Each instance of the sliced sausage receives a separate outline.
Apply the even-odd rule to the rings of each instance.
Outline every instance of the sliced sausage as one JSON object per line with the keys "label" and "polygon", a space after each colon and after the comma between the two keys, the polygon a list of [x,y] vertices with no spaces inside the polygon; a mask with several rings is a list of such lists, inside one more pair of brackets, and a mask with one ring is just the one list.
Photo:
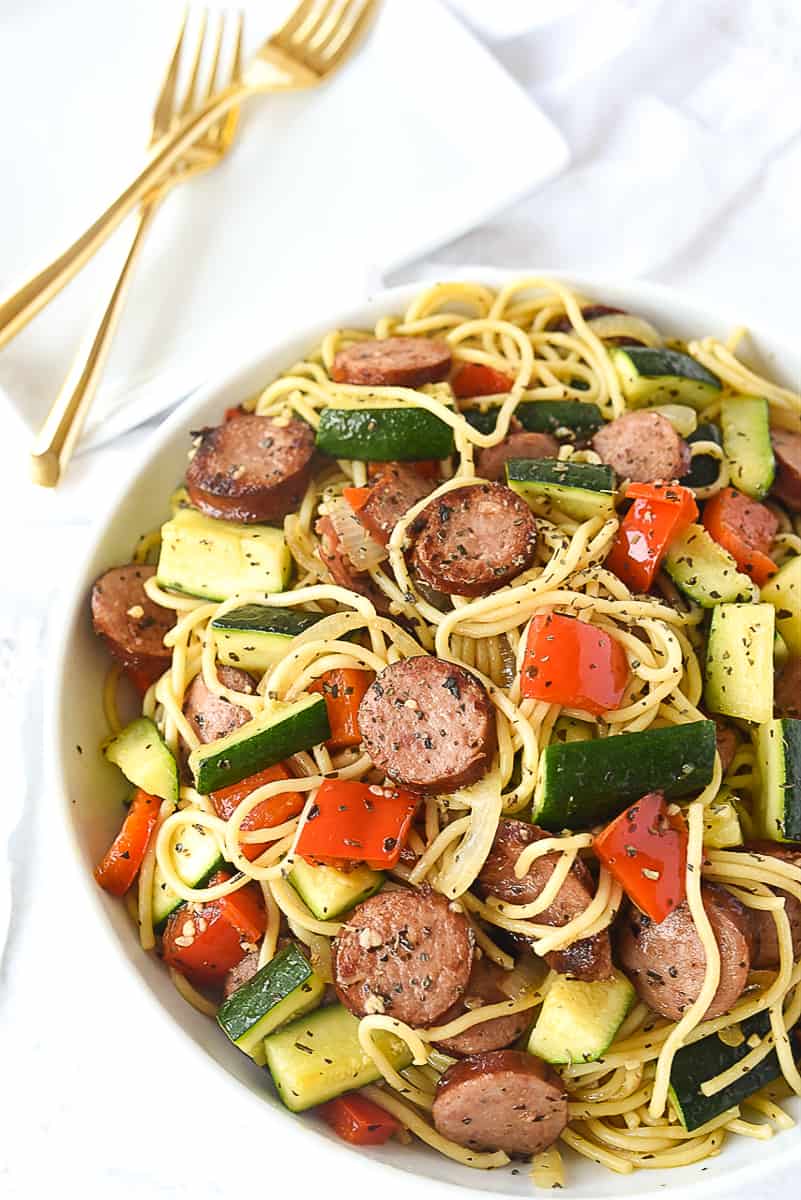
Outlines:
{"label": "sliced sausage", "polygon": [[449,374],[452,358],[450,346],[442,340],[419,337],[393,337],[385,339],[373,339],[354,343],[338,352],[333,361],[331,375],[335,381],[358,385],[391,386],[414,388],[445,379]]}
{"label": "sliced sausage", "polygon": [[776,464],[776,476],[772,488],[772,493],[785,503],[793,512],[801,512],[801,433],[796,433],[780,428],[771,428],[771,438]]}
{"label": "sliced sausage", "polygon": [[163,645],[163,638],[175,623],[176,616],[173,611],[156,604],[145,594],[144,581],[156,574],[153,566],[141,564],[131,564],[109,570],[94,583],[91,596],[91,611],[94,630],[105,642],[111,654],[127,668],[145,671],[154,678],[168,668],[172,653]]}
{"label": "sliced sausage", "polygon": [[713,718],[716,728],[716,735],[717,751],[721,758],[722,772],[726,774],[737,751],[740,741],[736,729],[720,717],[716,716]]}
{"label": "sliced sausage", "polygon": [[[251,714],[244,707],[234,704],[210,691],[206,685],[201,673],[194,677],[184,696],[183,713],[203,744],[220,739],[251,720]],[[229,666],[217,665],[218,680],[228,689],[252,695],[255,691],[254,679],[246,672]]]}
{"label": "sliced sausage", "polygon": [[473,958],[474,935],[463,913],[451,907],[443,896],[427,889],[381,892],[354,908],[333,943],[333,967],[336,992],[344,1005],[358,1017],[383,1012],[418,1028],[432,1025],[459,1000],[469,982]]}
{"label": "sliced sausage", "polygon": [[479,450],[476,460],[476,472],[478,476],[492,481],[505,480],[505,463],[510,459],[537,459],[558,457],[559,442],[549,434],[534,432],[517,432],[509,435],[497,445]]}
{"label": "sliced sausage", "polygon": [[531,565],[535,556],[537,525],[528,505],[510,489],[499,483],[487,483],[457,488],[435,499],[414,519],[409,528],[412,541],[410,559],[413,571],[439,592],[464,596],[479,596],[488,594],[503,586]]}
{"label": "sliced sausage", "polygon": [[496,727],[494,707],[483,685],[468,670],[437,658],[422,655],[391,664],[382,671],[364,695],[359,708],[358,723],[364,746],[376,767],[395,781],[417,790],[430,793],[451,793],[478,780],[489,768],[496,747]]}
{"label": "sliced sausage", "polygon": [[226,973],[223,984],[223,995],[226,999],[246,983],[250,981],[258,971],[259,951],[253,950],[246,953],[240,961]]}
{"label": "sliced sausage", "polygon": [[[612,315],[626,315],[623,309],[598,304],[582,306],[581,311],[582,316],[586,322],[590,322],[601,317]],[[548,323],[548,327],[550,331],[569,333],[573,332],[573,327],[569,317],[564,314]]]}
{"label": "sliced sausage", "polygon": [[358,518],[368,532],[383,545],[387,545],[395,525],[410,508],[430,493],[432,481],[426,480],[414,469],[393,464],[371,485],[369,496],[357,513]]}
{"label": "sliced sausage", "polygon": [[801,719],[801,657],[790,657],[776,676],[774,698],[775,708],[778,716]]}
{"label": "sliced sausage", "polygon": [[244,413],[233,417],[221,425],[200,430],[198,446],[186,472],[186,486],[192,503],[209,516],[246,522],[278,521],[299,506],[312,472],[315,449],[314,430],[305,422],[295,418],[287,420]]}
{"label": "sliced sausage", "polygon": [[[535,825],[512,819],[502,819],[499,824],[492,847],[477,880],[478,890],[485,896],[494,896],[506,903],[519,905],[528,904],[536,900],[548,882],[559,860],[559,854],[555,852],[535,859],[525,876],[517,879],[514,869],[520,854],[528,846],[551,835]],[[613,976],[610,941],[607,930],[545,955],[547,964],[555,971],[583,981],[607,980]],[[596,890],[589,869],[577,859],[554,901],[533,919],[538,923],[561,928],[586,910]]]}
{"label": "sliced sausage", "polygon": [[374,582],[369,573],[357,571],[345,553],[330,517],[324,516],[317,519],[315,529],[320,539],[318,550],[320,559],[328,571],[334,583],[366,597],[371,601],[379,613],[385,613],[389,611],[388,599]]}
{"label": "sliced sausage", "polygon": [[[765,505],[743,494],[731,486],[722,490],[715,498],[716,508],[716,517],[727,530],[750,550],[769,555],[779,523],[775,514]],[[751,563],[743,562],[740,567],[747,571],[751,570]]]}
{"label": "sliced sausage", "polygon": [[653,411],[641,410],[628,413],[604,426],[593,435],[592,447],[605,464],[610,465],[621,478],[642,482],[677,480],[686,474],[690,467],[691,459],[689,448],[664,415]]}
{"label": "sliced sausage", "polygon": [[[523,1034],[531,1022],[531,1010],[499,1016],[473,1026],[461,1033],[436,1043],[439,1049],[449,1055],[464,1057],[507,1047]],[[475,960],[464,996],[437,1021],[441,1026],[479,1008],[511,1000],[509,994],[503,990],[504,980],[508,973],[488,958],[484,957]]]}
{"label": "sliced sausage", "polygon": [[551,1067],[533,1055],[515,1050],[498,1050],[467,1058],[449,1067],[439,1080],[432,1110],[434,1125],[442,1135],[466,1148],[485,1151],[503,1151],[514,1156],[531,1156],[545,1149],[557,1140],[568,1123],[568,1097],[561,1079]]}
{"label": "sliced sausage", "polygon": [[[620,961],[642,1001],[654,1011],[670,1020],[678,1021],[697,998],[703,985],[706,961],[702,943],[696,930],[688,904],[684,902],[657,925],[633,907],[627,911],[620,925],[617,946]],[[721,963],[719,987],[703,1019],[710,1019],[729,1011],[738,1000],[745,987],[750,969],[754,936],[749,913],[725,888],[705,883],[702,887],[702,900],[720,951]]]}
{"label": "sliced sausage", "polygon": [[[772,969],[779,965],[778,935],[775,921],[769,912],[751,909],[750,914],[755,936],[756,946],[751,965],[753,969]],[[743,850],[775,858],[801,868],[801,846],[786,846],[767,841],[756,841],[744,845]],[[785,912],[790,924],[794,960],[801,958],[801,901],[780,889],[772,889],[776,894],[785,898]]]}

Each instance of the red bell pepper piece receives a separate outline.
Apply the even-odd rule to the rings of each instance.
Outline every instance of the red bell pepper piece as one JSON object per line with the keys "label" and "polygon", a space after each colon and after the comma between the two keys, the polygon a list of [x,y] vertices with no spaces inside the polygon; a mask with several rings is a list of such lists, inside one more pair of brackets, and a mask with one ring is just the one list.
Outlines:
{"label": "red bell pepper piece", "polygon": [[345,780],[325,780],[321,786],[301,832],[297,845],[297,853],[313,862],[336,866],[344,860],[365,862],[375,869],[388,869],[395,866],[405,843],[420,796],[405,789],[392,786],[383,787]]}
{"label": "red bell pepper piece", "polygon": [[629,678],[628,660],[622,646],[605,631],[575,618],[554,613],[536,615],[531,621],[521,673],[521,695],[525,697],[579,709],[595,715],[619,707]]}
{"label": "red bell pepper piece", "polygon": [[714,495],[704,505],[703,524],[713,539],[732,555],[740,569],[746,572],[760,587],[779,569],[768,555],[778,528],[778,518],[764,505],[739,492],[734,487],[727,487]]}
{"label": "red bell pepper piece", "polygon": [[325,744],[331,751],[358,746],[362,740],[358,725],[358,710],[362,699],[374,678],[374,672],[352,668],[342,668],[324,673],[307,691],[320,693],[324,696],[331,733]]}
{"label": "red bell pepper piece", "polygon": [[227,407],[224,412],[224,421],[228,421],[236,417],[243,415],[245,410],[240,405]]}
{"label": "red bell pepper piece", "polygon": [[457,398],[477,397],[510,392],[514,384],[514,379],[499,371],[483,364],[473,363],[466,363],[457,369],[452,381],[453,392]]}
{"label": "red bell pepper piece", "polygon": [[119,833],[93,873],[97,883],[112,895],[123,896],[134,882],[143,861],[149,841],[155,827],[161,803],[159,798],[137,789]]}
{"label": "red bell pepper piece", "polygon": [[[227,821],[244,798],[267,783],[294,778],[291,773],[282,763],[267,768],[237,783],[211,793],[211,798],[216,814]],[[241,828],[246,831],[277,826],[297,815],[302,809],[305,802],[304,794],[294,792],[284,792],[259,802],[243,820]],[[269,843],[246,843],[241,846],[244,856],[250,860],[257,858]]]}
{"label": "red bell pepper piece", "polygon": [[358,512],[367,502],[370,496],[372,489],[369,487],[345,487],[343,490],[343,497],[354,512]]}
{"label": "red bell pepper piece", "polygon": [[685,530],[699,514],[692,491],[680,485],[661,483],[632,483],[626,493],[634,502],[622,521],[615,541],[605,563],[633,592],[648,591],[671,542]]}
{"label": "red bell pepper piece", "polygon": [[[265,934],[266,918],[259,891],[254,884],[248,884],[231,894],[190,909],[183,905],[169,917],[163,936],[163,960],[199,986],[213,986],[221,984],[227,971],[239,963],[248,951]],[[209,882],[212,886],[231,878],[227,872],[217,872]]]}
{"label": "red bell pepper piece", "polygon": [[658,924],[685,899],[688,832],[681,811],[671,811],[676,806],[666,806],[663,793],[655,792],[646,795],[616,818],[594,839],[593,848],[596,855],[620,884],[634,904]]}
{"label": "red bell pepper piece", "polygon": [[358,1093],[354,1092],[339,1097],[319,1107],[317,1111],[341,1139],[354,1145],[382,1145],[401,1129],[399,1121],[384,1109]]}
{"label": "red bell pepper piece", "polygon": [[140,697],[144,697],[148,689],[164,672],[164,667],[159,665],[141,666],[134,666],[130,665],[125,667],[124,673],[136,690]]}

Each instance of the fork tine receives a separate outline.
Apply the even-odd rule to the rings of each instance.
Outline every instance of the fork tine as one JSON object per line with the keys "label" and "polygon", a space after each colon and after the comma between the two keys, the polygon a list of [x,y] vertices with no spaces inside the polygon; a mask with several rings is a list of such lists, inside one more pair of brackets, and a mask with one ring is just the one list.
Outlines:
{"label": "fork tine", "polygon": [[219,65],[222,42],[225,24],[225,16],[220,12],[217,23],[216,34],[214,41],[211,63],[209,69],[207,84],[202,99],[209,99],[213,94],[215,89]]}
{"label": "fork tine", "polygon": [[234,83],[241,79],[242,74],[243,60],[244,13],[241,10],[237,13],[236,20],[236,29],[233,54],[232,58],[229,83]]}
{"label": "fork tine", "polygon": [[173,115],[175,94],[182,49],[186,31],[189,11],[187,6],[184,11],[172,56],[153,112],[152,123],[154,136],[166,132],[170,125]]}
{"label": "fork tine", "polygon": [[342,21],[344,12],[349,4],[349,0],[325,0],[317,16],[313,27],[304,29],[303,36],[298,39],[304,41],[310,48],[317,49],[320,45],[325,43]]}
{"label": "fork tine", "polygon": [[348,0],[347,8],[342,13],[336,28],[323,46],[315,48],[313,55],[319,72],[327,74],[334,70],[350,55],[367,31],[378,10],[378,0]]}
{"label": "fork tine", "polygon": [[195,51],[183,101],[178,111],[178,117],[186,117],[193,111],[201,61],[208,20],[208,10],[202,9],[200,15],[200,22]]}
{"label": "fork tine", "polygon": [[297,32],[314,13],[315,9],[319,6],[321,0],[300,0],[296,8],[283,24],[271,37],[271,42],[276,43],[287,49],[293,40]]}
{"label": "fork tine", "polygon": [[[241,80],[242,70],[243,40],[244,32],[244,16],[241,10],[235,16],[236,25],[234,37],[234,43],[229,73],[228,84],[233,84]],[[227,146],[233,139],[239,122],[240,106],[230,109],[220,123],[213,127],[209,132],[214,138],[218,145]]]}

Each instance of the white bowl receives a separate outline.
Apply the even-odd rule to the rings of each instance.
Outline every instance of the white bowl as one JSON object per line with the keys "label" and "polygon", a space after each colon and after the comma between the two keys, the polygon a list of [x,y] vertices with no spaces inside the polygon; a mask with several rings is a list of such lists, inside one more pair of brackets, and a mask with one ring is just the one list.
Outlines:
{"label": "white bowl", "polygon": [[[184,1003],[155,957],[142,953],[122,905],[102,892],[92,881],[92,867],[117,831],[120,809],[108,799],[123,790],[119,774],[95,751],[106,731],[100,697],[108,657],[90,629],[88,598],[92,580],[107,567],[128,561],[137,536],[162,522],[168,515],[168,496],[185,469],[189,430],[219,421],[226,406],[237,404],[291,365],[329,329],[340,326],[371,327],[379,316],[402,311],[425,283],[380,292],[357,309],[332,313],[330,319],[279,343],[259,350],[247,362],[231,364],[210,384],[185,402],[154,434],[98,524],[88,556],[76,569],[55,664],[50,726],[54,762],[59,764],[60,803],[68,840],[96,916],[105,931],[108,954],[123,956],[129,963],[134,1003],[143,990],[150,999],[136,1009],[140,1022],[168,1021],[176,1039],[188,1040],[211,1067],[210,1080],[217,1087],[223,1075],[231,1082],[228,1104],[259,1104],[269,1136],[313,1159],[313,1170],[332,1179],[345,1170],[352,1190],[375,1186],[392,1195],[411,1185],[432,1196],[442,1183],[493,1193],[531,1196],[532,1188],[526,1170],[481,1172],[459,1166],[416,1143],[361,1152],[337,1140],[315,1118],[290,1114],[272,1093],[267,1076],[227,1042],[213,1024]],[[788,1168],[801,1164],[798,1133],[795,1129],[766,1144],[730,1137],[721,1156],[687,1168],[618,1176],[570,1154],[567,1192],[574,1196],[650,1197],[671,1187],[702,1197],[739,1190],[757,1182],[776,1186]],[[624,308],[649,319],[666,334],[690,338],[709,334],[725,337],[741,318],[735,313],[726,318],[672,292],[654,285],[571,276],[565,278],[589,297]],[[749,358],[771,378],[789,383],[801,374],[801,353],[760,331],[748,347]],[[523,273],[483,269],[472,274],[495,287]],[[793,1101],[794,1114],[801,1118],[801,1104]]]}

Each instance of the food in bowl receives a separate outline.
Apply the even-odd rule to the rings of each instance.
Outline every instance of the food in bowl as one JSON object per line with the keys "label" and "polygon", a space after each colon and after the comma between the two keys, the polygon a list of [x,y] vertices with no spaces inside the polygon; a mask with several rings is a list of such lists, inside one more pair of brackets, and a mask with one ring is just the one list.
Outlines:
{"label": "food in bowl", "polygon": [[[114,661],[105,692],[111,733],[104,750],[133,786],[122,830],[96,870],[97,883],[127,903],[145,949],[159,954],[180,992],[265,1071],[288,1109],[318,1111],[345,1139],[365,1146],[409,1133],[461,1164],[490,1168],[528,1157],[538,1184],[563,1182],[563,1147],[619,1172],[682,1165],[716,1154],[727,1136],[760,1136],[759,1121],[783,1128],[782,1092],[799,1090],[797,1025],[801,1014],[801,536],[801,397],[755,374],[714,338],[677,345],[639,316],[595,304],[558,282],[519,280],[495,291],[477,283],[437,284],[371,330],[340,329],[213,427],[194,431],[186,476],[168,501],[173,515],[138,544],[131,563],[111,566],[92,589],[92,618]],[[140,716],[123,726],[116,693],[131,684],[141,693]]]}

